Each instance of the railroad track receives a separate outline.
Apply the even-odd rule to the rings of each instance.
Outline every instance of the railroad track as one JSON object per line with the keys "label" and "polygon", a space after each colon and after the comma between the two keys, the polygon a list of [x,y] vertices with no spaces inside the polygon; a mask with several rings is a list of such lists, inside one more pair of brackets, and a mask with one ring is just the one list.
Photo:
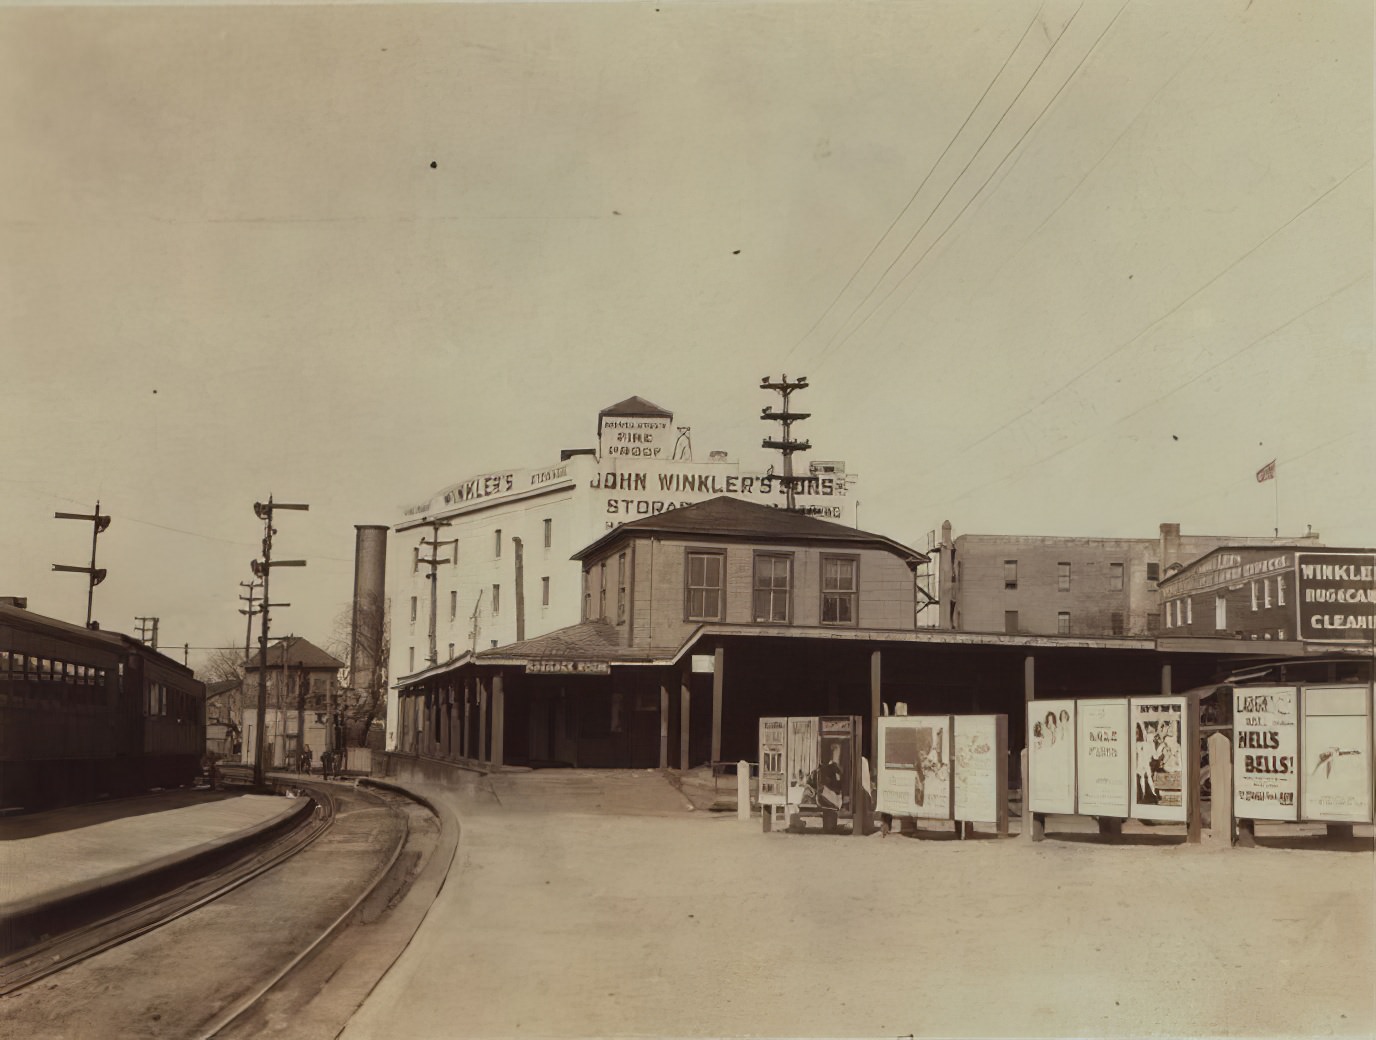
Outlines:
{"label": "railroad track", "polygon": [[333,825],[338,801],[326,784],[282,783],[282,787],[295,787],[309,794],[317,807],[299,826],[232,863],[167,892],[132,905],[92,923],[31,946],[0,962],[0,996],[12,993],[197,910],[263,874],[296,855],[320,838]]}

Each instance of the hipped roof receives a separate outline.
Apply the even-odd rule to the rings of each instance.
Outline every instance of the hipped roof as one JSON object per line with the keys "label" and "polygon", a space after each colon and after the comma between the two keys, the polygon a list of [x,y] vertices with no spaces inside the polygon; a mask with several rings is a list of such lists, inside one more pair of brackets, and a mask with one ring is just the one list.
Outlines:
{"label": "hipped roof", "polygon": [[[302,637],[287,637],[282,641],[268,648],[267,660],[269,668],[282,667],[284,652],[286,666],[313,669],[325,669],[338,670],[346,667],[343,663]],[[247,663],[247,669],[257,669],[261,667],[261,653],[256,653]]]}

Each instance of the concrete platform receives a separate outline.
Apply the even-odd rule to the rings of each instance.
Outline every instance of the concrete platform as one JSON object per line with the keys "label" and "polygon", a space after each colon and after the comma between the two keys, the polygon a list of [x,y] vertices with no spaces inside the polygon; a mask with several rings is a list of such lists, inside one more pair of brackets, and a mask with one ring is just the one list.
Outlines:
{"label": "concrete platform", "polygon": [[0,940],[0,952],[10,953],[42,934],[56,933],[119,908],[151,884],[219,856],[278,827],[310,804],[306,800],[265,795],[181,791],[63,809],[0,821],[0,921],[6,922]]}

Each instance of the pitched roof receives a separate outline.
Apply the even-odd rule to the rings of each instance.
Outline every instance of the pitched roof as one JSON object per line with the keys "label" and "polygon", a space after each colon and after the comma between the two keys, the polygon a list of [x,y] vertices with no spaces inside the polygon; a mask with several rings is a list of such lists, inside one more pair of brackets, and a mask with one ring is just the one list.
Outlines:
{"label": "pitched roof", "polygon": [[573,559],[585,559],[620,538],[639,533],[732,537],[776,541],[819,541],[879,545],[921,562],[929,559],[927,555],[886,537],[806,515],[725,496],[719,496],[703,502],[682,507],[619,526],[573,555]]}
{"label": "pitched roof", "polygon": [[601,410],[598,416],[645,416],[672,417],[672,413],[638,396],[633,396]]}
{"label": "pitched roof", "polygon": [[211,682],[206,684],[206,699],[212,699],[234,691],[242,687],[242,679],[229,679],[220,681]]}
{"label": "pitched roof", "polygon": [[490,658],[531,660],[544,659],[584,661],[642,660],[652,656],[652,651],[620,645],[617,627],[607,622],[593,621],[566,627],[529,639],[479,652],[475,659],[480,663]]}
{"label": "pitched roof", "polygon": [[[345,667],[344,662],[338,660],[302,637],[286,637],[281,641],[269,647],[267,658],[269,668],[282,667],[285,648],[287,666],[314,669],[341,669]],[[261,654],[256,652],[246,665],[248,669],[260,669]]]}

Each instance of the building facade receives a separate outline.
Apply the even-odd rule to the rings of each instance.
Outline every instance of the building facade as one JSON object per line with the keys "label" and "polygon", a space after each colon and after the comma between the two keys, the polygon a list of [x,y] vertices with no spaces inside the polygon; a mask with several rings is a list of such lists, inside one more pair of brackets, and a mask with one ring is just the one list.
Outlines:
{"label": "building facade", "polygon": [[1316,548],[1322,545],[1316,533],[1296,539],[1181,534],[1179,524],[1162,524],[1158,538],[1116,538],[966,535],[950,540],[948,523],[944,528],[943,551],[951,554],[941,568],[951,576],[942,599],[942,625],[960,631],[1039,635],[1104,636],[1156,636],[1163,628],[1159,581],[1169,568],[1182,566],[1224,545],[1271,547],[1289,544]]}
{"label": "building facade", "polygon": [[269,765],[273,768],[289,767],[304,745],[310,747],[317,762],[327,746],[339,746],[338,733],[331,734],[329,715],[332,709],[341,709],[339,672],[345,665],[303,637],[287,636],[268,648],[266,674],[264,678],[261,651],[247,662],[243,684],[243,761],[255,762],[258,747],[257,710],[261,681],[266,681],[265,739],[270,750]]}
{"label": "building facade", "polygon": [[[771,471],[749,472],[722,450],[694,454],[689,427],[675,426],[673,413],[635,396],[603,410],[597,416],[597,447],[558,451],[558,460],[531,467],[488,472],[452,484],[410,509],[395,527],[389,553],[391,600],[390,674],[394,681],[469,653],[534,637],[579,622],[584,607],[581,571],[573,554],[617,526],[721,495],[766,505],[783,506],[786,500],[783,485]],[[855,477],[839,462],[814,462],[796,496],[800,510],[810,516],[853,526]]]}

